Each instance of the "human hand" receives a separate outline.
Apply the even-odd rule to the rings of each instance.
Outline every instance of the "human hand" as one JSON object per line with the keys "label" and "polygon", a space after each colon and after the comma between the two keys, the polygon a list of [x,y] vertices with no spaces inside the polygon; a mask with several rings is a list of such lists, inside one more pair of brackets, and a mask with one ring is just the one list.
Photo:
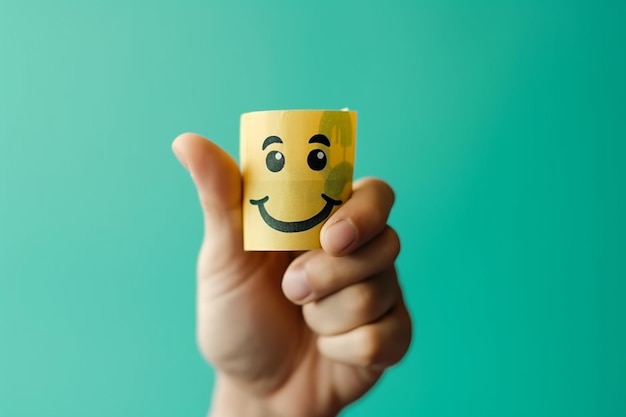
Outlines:
{"label": "human hand", "polygon": [[176,138],[172,145],[175,154],[191,175],[196,186],[204,216],[205,234],[197,264],[197,340],[203,356],[216,368],[216,383],[210,415],[214,417],[234,416],[311,417],[336,416],[340,410],[366,393],[377,381],[385,369],[399,361],[407,351],[411,337],[411,323],[398,282],[394,263],[400,248],[398,236],[386,223],[395,197],[391,188],[379,179],[363,179],[354,183],[352,197],[330,217],[321,230],[322,249],[305,252],[244,252],[242,243],[241,176],[235,161],[215,144],[197,135],[188,133]]}

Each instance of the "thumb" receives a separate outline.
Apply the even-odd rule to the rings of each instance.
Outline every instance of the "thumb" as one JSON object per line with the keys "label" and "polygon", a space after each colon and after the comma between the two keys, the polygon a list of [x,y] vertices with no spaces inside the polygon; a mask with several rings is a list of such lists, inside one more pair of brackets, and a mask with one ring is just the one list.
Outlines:
{"label": "thumb", "polygon": [[172,144],[173,152],[181,163],[189,172],[195,184],[203,213],[205,226],[205,237],[203,245],[203,252],[211,254],[211,268],[219,268],[219,264],[232,260],[234,256],[242,254],[241,183],[241,177],[239,169],[235,161],[227,153],[214,143],[198,135],[191,133],[184,133],[176,138]]}

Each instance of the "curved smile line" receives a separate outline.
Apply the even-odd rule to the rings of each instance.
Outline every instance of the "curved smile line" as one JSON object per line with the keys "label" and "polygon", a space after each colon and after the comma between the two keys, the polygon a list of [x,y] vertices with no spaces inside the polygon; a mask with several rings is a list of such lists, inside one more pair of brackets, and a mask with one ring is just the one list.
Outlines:
{"label": "curved smile line", "polygon": [[264,205],[269,200],[269,196],[256,200],[250,200],[250,204],[258,206],[260,214],[265,223],[272,228],[279,231],[288,233],[305,231],[312,228],[327,218],[332,213],[333,206],[342,204],[340,200],[335,200],[323,193],[320,195],[326,202],[326,203],[322,210],[312,217],[303,221],[288,222],[277,220],[268,213]]}

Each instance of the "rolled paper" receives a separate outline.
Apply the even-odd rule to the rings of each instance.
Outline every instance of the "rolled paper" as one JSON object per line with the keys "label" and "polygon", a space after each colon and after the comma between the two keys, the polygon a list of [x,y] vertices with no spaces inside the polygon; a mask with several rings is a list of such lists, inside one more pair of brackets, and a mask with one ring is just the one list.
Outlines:
{"label": "rolled paper", "polygon": [[244,251],[305,250],[320,248],[320,230],[327,219],[350,197],[352,186],[356,136],[357,112],[345,110],[274,110],[246,113],[241,116],[240,147],[243,184],[243,233]]}

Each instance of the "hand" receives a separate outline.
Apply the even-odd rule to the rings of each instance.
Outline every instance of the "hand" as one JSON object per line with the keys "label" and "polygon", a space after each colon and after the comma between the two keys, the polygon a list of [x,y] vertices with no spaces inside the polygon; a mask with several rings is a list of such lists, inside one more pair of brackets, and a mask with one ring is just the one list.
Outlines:
{"label": "hand", "polygon": [[398,282],[394,264],[400,246],[397,234],[386,224],[394,199],[392,189],[380,180],[366,179],[355,182],[352,197],[331,216],[320,232],[323,249],[304,252],[244,252],[242,248],[241,177],[236,162],[215,144],[194,134],[183,134],[173,142],[173,150],[194,180],[204,214],[205,236],[198,259],[197,292],[197,338],[202,355],[216,368],[216,387],[213,395],[211,415],[215,417],[231,416],[316,417],[335,416],[344,407],[359,398],[373,386],[386,368],[400,360],[407,351],[411,336],[411,324]]}

